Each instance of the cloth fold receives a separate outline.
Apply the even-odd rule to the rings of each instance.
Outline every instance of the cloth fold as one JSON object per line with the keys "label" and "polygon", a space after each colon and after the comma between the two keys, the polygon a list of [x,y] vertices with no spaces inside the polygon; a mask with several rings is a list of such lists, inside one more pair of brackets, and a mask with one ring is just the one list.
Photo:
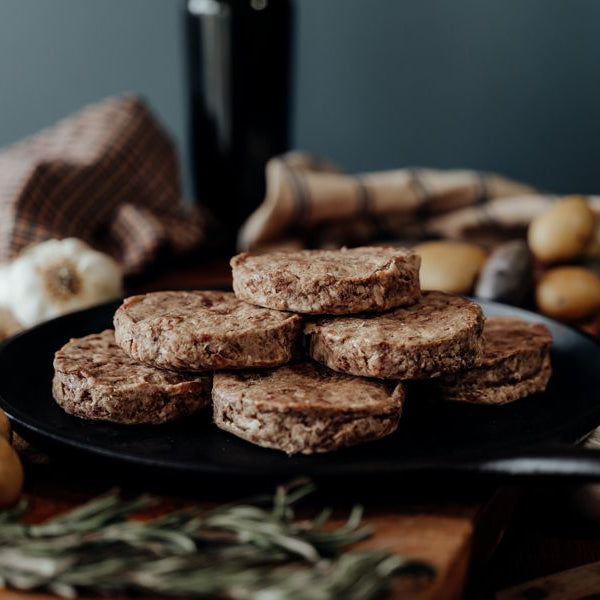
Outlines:
{"label": "cloth fold", "polygon": [[[0,261],[11,259],[27,246],[51,238],[77,237],[116,258],[127,275],[141,273],[163,252],[178,254],[209,243],[209,215],[197,206],[183,207],[177,157],[173,142],[140,98],[131,96],[107,99],[84,109],[36,135],[0,151]],[[530,221],[554,200],[554,195],[540,193],[530,186],[495,174],[463,170],[412,168],[352,175],[343,172],[333,164],[298,151],[270,159],[266,167],[266,197],[238,234],[239,249],[259,249],[275,245],[293,247],[335,247],[383,241],[404,243],[429,238],[467,239],[489,245],[524,234]],[[589,197],[591,206],[600,214],[600,197]]]}
{"label": "cloth fold", "polygon": [[[344,173],[333,165],[303,153],[293,152],[270,160],[266,168],[266,195],[263,203],[249,218],[241,229],[238,239],[240,249],[254,249],[292,239],[300,246],[319,247],[354,245],[379,240],[416,240],[426,238],[450,238],[492,243],[522,234],[532,219],[554,200],[555,196],[539,193],[532,187],[495,174],[463,170],[441,170],[425,168],[410,168],[354,175]],[[600,211],[599,199],[593,199],[593,205]]]}
{"label": "cloth fold", "polygon": [[185,252],[206,240],[206,216],[196,207],[188,209],[181,204],[181,189],[176,151],[170,138],[143,102],[138,97],[129,96],[109,99],[90,106],[32,137],[0,151],[0,260],[10,260],[25,247],[49,238],[76,237],[113,256],[122,266],[126,275],[140,272],[164,250],[178,253]]}

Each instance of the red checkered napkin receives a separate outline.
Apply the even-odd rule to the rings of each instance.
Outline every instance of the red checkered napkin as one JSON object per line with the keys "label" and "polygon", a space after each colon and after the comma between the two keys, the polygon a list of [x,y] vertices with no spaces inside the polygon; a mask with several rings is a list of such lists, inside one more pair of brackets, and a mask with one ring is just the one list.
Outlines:
{"label": "red checkered napkin", "polygon": [[28,139],[0,151],[0,260],[10,259],[26,246],[51,238],[76,237],[113,256],[122,266],[126,274],[138,273],[154,260],[160,251],[185,252],[205,241],[206,219],[197,208],[187,209],[181,203],[181,190],[176,152],[171,140],[142,101],[134,96],[107,99],[89,107]]}

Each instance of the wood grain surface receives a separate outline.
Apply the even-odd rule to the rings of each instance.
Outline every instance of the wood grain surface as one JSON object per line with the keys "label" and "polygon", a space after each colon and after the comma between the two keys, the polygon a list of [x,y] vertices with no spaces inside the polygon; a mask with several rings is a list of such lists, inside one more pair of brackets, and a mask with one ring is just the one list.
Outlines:
{"label": "wood grain surface", "polygon": [[526,582],[496,594],[496,600],[525,600],[529,598],[539,598],[545,600],[571,600],[575,599],[586,600],[598,599],[600,587],[600,562],[596,562],[555,574]]}
{"label": "wood grain surface", "polygon": [[[354,548],[388,549],[405,556],[426,561],[435,567],[436,575],[432,580],[408,578],[397,579],[389,598],[417,600],[452,600],[461,598],[464,590],[472,554],[488,555],[500,538],[514,507],[515,494],[502,489],[492,492],[486,489],[452,501],[448,493],[438,489],[437,496],[443,498],[443,502],[431,502],[431,490],[421,497],[413,493],[407,502],[401,495],[391,493],[389,497],[365,506],[365,523],[375,531],[373,537],[358,544]],[[71,508],[109,488],[113,482],[108,479],[97,479],[91,486],[88,479],[80,479],[64,465],[49,460],[20,439],[17,444],[24,456],[27,474],[26,495],[31,503],[31,509],[25,516],[26,522],[37,523]],[[35,593],[22,593],[10,590],[0,590],[0,600],[14,600],[51,599],[51,595]],[[174,509],[189,501],[183,497],[166,497],[165,508]],[[231,501],[243,499],[244,495],[242,491],[237,497],[229,495],[224,499]],[[476,533],[484,528],[490,536],[477,537]],[[206,506],[215,506],[212,500]]]}

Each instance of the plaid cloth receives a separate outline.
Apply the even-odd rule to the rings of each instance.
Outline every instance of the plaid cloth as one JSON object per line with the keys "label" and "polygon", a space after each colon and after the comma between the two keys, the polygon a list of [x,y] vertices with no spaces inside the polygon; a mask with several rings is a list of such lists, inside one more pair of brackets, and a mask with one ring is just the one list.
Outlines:
{"label": "plaid cloth", "polygon": [[78,237],[114,257],[128,274],[139,273],[164,249],[183,253],[205,240],[205,218],[196,208],[186,212],[181,204],[181,191],[176,152],[169,137],[140,99],[133,97],[109,98],[91,106],[45,130],[0,152],[0,260],[10,259],[26,246],[50,238]]}
{"label": "plaid cloth", "polygon": [[[554,200],[555,196],[538,193],[530,186],[493,174],[462,170],[440,170],[415,168],[355,175],[345,174],[331,164],[302,153],[290,153],[270,160],[266,169],[267,192],[264,202],[249,218],[240,231],[238,242],[240,249],[253,249],[293,241],[297,247],[336,247],[344,244],[355,245],[380,240],[410,241],[427,238],[444,238],[469,240],[491,245],[499,241],[523,235],[530,221]],[[600,214],[600,198],[593,197],[590,202]]]}

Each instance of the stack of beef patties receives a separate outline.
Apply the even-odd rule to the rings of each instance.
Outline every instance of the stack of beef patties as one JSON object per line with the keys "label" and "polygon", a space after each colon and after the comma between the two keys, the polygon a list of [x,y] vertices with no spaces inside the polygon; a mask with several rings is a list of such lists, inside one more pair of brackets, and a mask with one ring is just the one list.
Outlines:
{"label": "stack of beef patties", "polygon": [[420,258],[412,250],[384,247],[286,252],[259,255],[241,254],[231,259],[234,292],[205,291],[185,292],[159,292],[127,298],[115,313],[113,329],[68,342],[55,356],[54,397],[64,410],[79,417],[125,423],[162,423],[196,413],[212,404],[214,423],[220,428],[253,443],[292,454],[324,452],[383,437],[397,430],[406,394],[405,381],[432,379],[442,399],[488,404],[509,402],[544,389],[550,376],[549,349],[552,340],[546,327],[510,318],[490,318],[485,322],[480,306],[465,298],[441,292],[422,292],[419,285]]}

